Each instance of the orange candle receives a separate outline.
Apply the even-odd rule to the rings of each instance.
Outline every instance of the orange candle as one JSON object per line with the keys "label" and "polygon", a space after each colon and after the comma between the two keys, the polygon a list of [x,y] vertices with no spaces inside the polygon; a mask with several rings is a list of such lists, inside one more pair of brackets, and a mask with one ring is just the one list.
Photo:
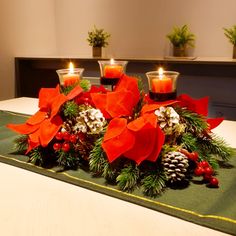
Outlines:
{"label": "orange candle", "polygon": [[70,61],[69,69],[69,73],[64,75],[63,78],[64,82],[64,86],[69,86],[74,84],[78,82],[80,78],[79,75],[74,73],[74,67],[72,63]]}
{"label": "orange candle", "polygon": [[154,77],[151,81],[151,84],[152,92],[157,93],[169,93],[173,92],[172,83],[172,79],[163,75],[163,69],[161,68],[159,68],[158,72],[159,74],[160,75],[155,78]]}
{"label": "orange candle", "polygon": [[152,79],[152,92],[159,93],[168,93],[172,92],[172,82],[171,78],[165,77],[161,78]]}
{"label": "orange candle", "polygon": [[120,78],[123,72],[123,67],[121,65],[117,65],[113,64],[115,65],[106,65],[104,68],[104,77],[107,78]]}

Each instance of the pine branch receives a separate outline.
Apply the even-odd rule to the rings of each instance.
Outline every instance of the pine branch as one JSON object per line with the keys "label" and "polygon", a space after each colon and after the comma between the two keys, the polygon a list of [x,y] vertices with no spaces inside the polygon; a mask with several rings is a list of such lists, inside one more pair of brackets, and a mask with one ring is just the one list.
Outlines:
{"label": "pine branch", "polygon": [[119,172],[115,169],[117,168],[114,168],[112,164],[110,164],[107,160],[104,164],[104,166],[102,176],[109,181],[115,181],[117,177],[118,173]]}
{"label": "pine branch", "polygon": [[76,153],[59,151],[58,153],[58,157],[59,157],[57,161],[59,165],[64,167],[65,169],[69,168],[70,169],[76,169],[78,167],[79,161],[79,157],[77,157]]}
{"label": "pine branch", "polygon": [[208,137],[198,138],[197,145],[198,143],[198,148],[205,151],[206,152],[217,156],[221,158],[223,159],[221,160],[228,161],[234,154],[234,149],[229,146],[224,140],[224,139],[214,134],[212,134],[212,135]]}
{"label": "pine branch", "polygon": [[186,124],[186,131],[189,132],[196,134],[200,134],[205,130],[208,128],[208,124],[206,121],[204,116],[198,114],[191,111],[190,110],[178,107],[175,108],[175,109],[180,116],[181,117],[181,121]]}
{"label": "pine branch", "polygon": [[77,117],[79,114],[79,106],[73,101],[69,101],[65,103],[63,107],[63,110],[64,116],[69,118],[70,119]]}
{"label": "pine branch", "polygon": [[122,169],[120,174],[118,175],[116,179],[118,187],[123,191],[132,191],[137,185],[138,180],[139,176],[139,170],[137,166],[132,163],[130,163],[126,165],[128,166]]}
{"label": "pine branch", "polygon": [[182,144],[182,147],[188,150],[188,151],[192,151],[197,150],[197,139],[193,134],[189,133],[184,133],[181,138],[180,144]]}
{"label": "pine branch", "polygon": [[104,172],[104,169],[107,162],[107,159],[105,158],[105,154],[103,150],[101,145],[103,138],[102,136],[101,138],[97,139],[95,143],[94,147],[90,153],[89,160],[89,165],[90,171],[96,174],[100,174]]}
{"label": "pine branch", "polygon": [[84,90],[82,91],[86,91],[85,92],[90,90],[91,86],[91,82],[89,80],[83,79],[84,80],[80,80],[79,84],[82,89]]}
{"label": "pine branch", "polygon": [[38,147],[30,151],[29,156],[29,162],[31,162],[35,164],[36,165],[42,166],[44,162],[44,158],[43,151],[41,147]]}
{"label": "pine branch", "polygon": [[28,136],[26,135],[21,135],[17,137],[14,141],[14,150],[19,153],[22,153],[26,151],[28,147]]}
{"label": "pine branch", "polygon": [[163,170],[159,170],[155,172],[154,171],[146,176],[144,178],[141,183],[142,183],[143,190],[144,194],[151,197],[155,197],[161,194],[164,190],[166,186],[167,177],[166,176]]}

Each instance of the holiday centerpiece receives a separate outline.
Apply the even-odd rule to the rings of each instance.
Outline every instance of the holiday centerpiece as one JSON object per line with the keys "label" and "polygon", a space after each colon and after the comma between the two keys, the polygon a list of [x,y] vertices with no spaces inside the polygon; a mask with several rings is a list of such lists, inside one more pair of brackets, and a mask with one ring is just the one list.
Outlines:
{"label": "holiday centerpiece", "polygon": [[132,191],[137,188],[142,189],[143,193],[148,196],[156,197],[169,187],[189,184],[195,178],[202,178],[202,183],[212,187],[218,187],[217,170],[220,162],[227,161],[233,154],[233,149],[226,144],[224,140],[213,133],[212,129],[222,122],[223,118],[207,119],[208,97],[196,100],[184,94],[170,100],[160,101],[152,100],[149,95],[145,93],[140,79],[129,76],[123,73],[113,91],[109,91],[102,86],[96,87],[91,85],[87,80],[80,78],[73,83],[61,84],[54,88],[41,88],[39,95],[39,110],[23,124],[7,124],[9,128],[21,134],[15,141],[17,151],[29,156],[29,161],[44,168],[49,162],[51,166],[60,166],[62,170],[83,168],[95,176],[102,176],[109,182],[116,185],[123,191]]}

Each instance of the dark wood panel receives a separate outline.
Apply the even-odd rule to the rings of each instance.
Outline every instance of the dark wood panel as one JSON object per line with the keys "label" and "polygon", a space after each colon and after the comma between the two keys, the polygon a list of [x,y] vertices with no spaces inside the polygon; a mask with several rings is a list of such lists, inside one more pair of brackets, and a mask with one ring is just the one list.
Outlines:
{"label": "dark wood panel", "polygon": [[[180,72],[180,75],[178,83],[178,94],[186,93],[193,97],[198,98],[205,96],[210,96],[211,105],[210,106],[210,115],[221,114],[227,119],[236,120],[236,65],[236,61],[231,60],[227,61],[183,60],[146,59],[128,59],[127,70],[127,74],[131,75],[135,75],[143,79],[145,90],[148,91],[147,79],[145,73],[149,71],[155,70],[160,66],[164,67],[167,70],[172,70]],[[81,67],[85,69],[84,74],[85,77],[99,77],[100,73],[99,69],[98,58],[28,58],[19,57],[15,58],[16,78],[16,97],[20,97],[24,96],[29,97],[38,97],[39,90],[43,87],[55,87],[59,81],[56,73],[56,69],[67,68],[70,61],[72,61],[76,67]],[[211,104],[218,104],[217,106]]]}

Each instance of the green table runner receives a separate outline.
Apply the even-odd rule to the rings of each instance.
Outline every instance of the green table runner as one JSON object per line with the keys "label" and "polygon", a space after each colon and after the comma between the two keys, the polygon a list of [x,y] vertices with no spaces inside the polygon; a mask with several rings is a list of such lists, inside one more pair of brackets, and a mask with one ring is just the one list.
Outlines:
{"label": "green table runner", "polygon": [[231,160],[227,167],[219,169],[218,174],[219,172],[218,178],[220,182],[220,188],[214,189],[198,183],[191,183],[188,188],[172,190],[174,189],[169,189],[161,196],[155,199],[146,197],[139,191],[137,190],[131,194],[131,193],[122,192],[115,187],[107,184],[103,178],[94,178],[87,172],[80,169],[75,171],[70,170],[63,172],[57,172],[55,168],[50,169],[46,169],[39,167],[27,162],[28,158],[22,155],[15,155],[13,152],[13,141],[18,135],[6,128],[5,125],[9,123],[23,123],[27,118],[27,116],[8,112],[0,111],[0,161],[6,163],[16,166],[57,179],[102,193],[124,200],[141,205],[188,221],[231,234],[236,234],[236,157]]}

